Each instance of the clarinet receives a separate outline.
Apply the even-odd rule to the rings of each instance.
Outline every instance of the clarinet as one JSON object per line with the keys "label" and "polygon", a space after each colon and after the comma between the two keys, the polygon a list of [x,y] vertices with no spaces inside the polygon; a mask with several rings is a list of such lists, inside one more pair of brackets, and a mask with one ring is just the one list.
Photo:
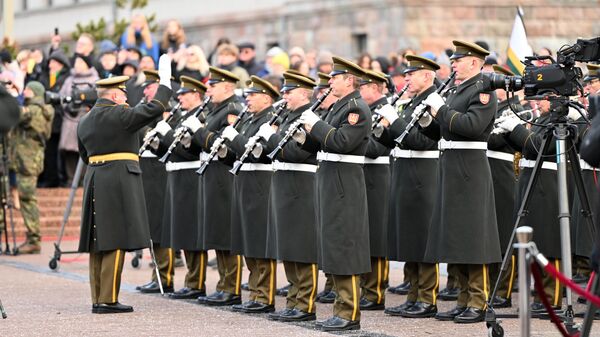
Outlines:
{"label": "clarinet", "polygon": [[[251,137],[245,146],[246,150],[234,164],[232,169],[228,171],[235,175],[237,175],[242,166],[246,159],[249,155],[255,148],[259,140],[255,137]],[[268,126],[272,126],[280,116],[287,106],[287,102],[280,105],[278,109],[268,122]]]}
{"label": "clarinet", "polygon": [[[139,150],[138,155],[141,155],[148,147],[148,146],[158,138],[157,134],[155,133],[147,138],[142,145]],[[175,112],[181,107],[181,103],[177,103],[169,113],[169,117],[164,121],[168,123],[172,120]]]}
{"label": "clarinet", "polygon": [[[408,134],[412,129],[416,123],[426,112],[427,105],[422,102],[415,108],[412,118],[401,135],[394,140],[399,146],[403,140]],[[436,93],[441,94],[448,85],[453,81],[455,76],[456,76],[456,72],[452,72],[449,77],[441,86],[436,89]]]}
{"label": "clarinet", "polygon": [[[202,161],[200,168],[196,172],[197,174],[202,175],[212,160],[217,154],[222,145],[224,144],[225,140],[220,134],[217,139],[213,143],[211,150],[205,161]],[[250,109],[247,105],[245,109],[240,112],[232,126],[236,128]]]}
{"label": "clarinet", "polygon": [[[166,162],[172,153],[172,152],[177,146],[185,136],[189,130],[185,127],[179,127],[175,132],[173,141],[168,148],[168,149],[164,156],[159,159],[162,163]],[[207,106],[213,97],[209,96],[204,99],[202,104],[193,115],[193,117],[198,118],[199,116]]]}
{"label": "clarinet", "polygon": [[[393,107],[409,88],[409,83],[408,83],[400,90],[402,91],[394,93],[392,97],[390,97],[389,104]],[[372,127],[372,131],[376,129],[383,118],[383,116],[379,114],[378,115],[376,110],[375,112],[374,119],[373,118]]]}
{"label": "clarinet", "polygon": [[[273,159],[283,148],[287,144],[294,134],[298,131],[301,126],[298,123],[294,128],[294,124],[292,124],[284,136],[280,141],[272,152],[267,155],[269,159],[273,160]],[[309,109],[312,111],[319,107],[328,95],[331,93],[332,89],[330,88],[325,91]]]}

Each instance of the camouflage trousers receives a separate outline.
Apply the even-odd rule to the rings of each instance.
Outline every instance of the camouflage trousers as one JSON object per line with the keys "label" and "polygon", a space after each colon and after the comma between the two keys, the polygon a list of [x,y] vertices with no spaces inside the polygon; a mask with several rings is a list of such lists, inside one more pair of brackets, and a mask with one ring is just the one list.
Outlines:
{"label": "camouflage trousers", "polygon": [[[27,242],[33,244],[39,244],[41,239],[40,232],[39,210],[38,208],[36,192],[37,176],[30,176],[17,174],[17,188],[19,196],[20,210],[23,217],[25,226],[27,231]],[[3,230],[5,226],[3,214],[3,209],[0,208],[0,230]],[[10,221],[8,217],[7,215],[7,221]]]}

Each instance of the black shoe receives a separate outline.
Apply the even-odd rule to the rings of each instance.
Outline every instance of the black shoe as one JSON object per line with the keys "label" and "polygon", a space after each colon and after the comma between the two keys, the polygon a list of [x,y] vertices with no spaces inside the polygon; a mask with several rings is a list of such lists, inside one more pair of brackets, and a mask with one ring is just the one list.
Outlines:
{"label": "black shoe", "polygon": [[117,313],[122,313],[133,312],[133,307],[131,306],[122,304],[118,302],[114,303],[108,304],[93,304],[92,309],[92,313],[98,314]]}
{"label": "black shoe", "polygon": [[506,298],[499,296],[495,296],[492,304],[493,308],[510,308],[512,305],[512,301],[510,298]]}
{"label": "black shoe", "polygon": [[206,296],[206,294],[205,290],[195,289],[185,287],[183,288],[170,294],[169,293],[169,298],[174,299],[196,299],[201,296]]}
{"label": "black shoe", "polygon": [[[159,282],[153,281],[139,287],[139,291],[142,293],[147,293],[145,294],[152,293],[160,293],[160,287],[158,283]],[[166,293],[172,293],[174,290],[173,286],[168,287],[164,286],[163,287],[163,291]]]}
{"label": "black shoe", "polygon": [[483,322],[485,318],[485,312],[484,310],[471,307],[468,307],[468,308],[454,318],[454,322],[457,323],[466,323],[464,324],[472,323]]}
{"label": "black shoe", "polygon": [[336,292],[334,291],[330,291],[326,294],[325,294],[318,299],[317,300],[318,302],[323,303],[334,303],[337,296]]}
{"label": "black shoe", "polygon": [[248,291],[250,291],[249,285],[248,283],[244,283],[242,284],[241,285],[241,290]]}
{"label": "black shoe", "polygon": [[384,303],[380,303],[378,304],[365,298],[361,298],[360,301],[360,305],[359,303],[360,310],[369,310],[373,311],[378,310],[384,310],[385,308]]}
{"label": "black shoe", "polygon": [[586,299],[583,297],[579,296],[577,299],[577,303],[583,304],[587,303],[587,299]]}
{"label": "black shoe", "polygon": [[404,310],[399,316],[410,318],[425,318],[434,317],[437,313],[437,305],[421,302],[416,302],[414,305]]}
{"label": "black shoe", "polygon": [[445,301],[455,301],[458,299],[458,295],[461,289],[457,288],[444,288],[444,289],[440,291],[438,295],[438,299]]}
{"label": "black shoe", "polygon": [[572,277],[572,279],[575,283],[582,284],[587,284],[589,280],[589,276],[586,276],[582,274],[578,273]]}
{"label": "black shoe", "polygon": [[146,287],[153,283],[155,281],[151,281],[143,285],[138,286],[137,285],[135,289],[139,291],[141,288]]}
{"label": "black shoe", "polygon": [[[545,318],[549,317],[549,316],[543,304],[539,302],[533,302],[531,305],[531,317],[534,318]],[[559,306],[553,306],[552,308],[555,310],[559,310],[562,308]]]}
{"label": "black shoe", "polygon": [[251,300],[241,304],[237,304],[232,306],[232,310],[237,312],[250,313],[268,313],[276,311],[274,305],[270,305]]}
{"label": "black shoe", "polygon": [[287,285],[283,287],[276,290],[276,295],[279,296],[286,297],[291,286],[291,284],[287,284]]}
{"label": "black shoe", "polygon": [[316,314],[314,313],[308,313],[294,308],[290,311],[282,313],[279,317],[279,321],[284,322],[291,322],[308,321],[312,321],[316,320]]}
{"label": "black shoe", "polygon": [[404,295],[408,294],[411,285],[409,281],[406,281],[395,287],[389,287],[388,290],[389,292],[400,295]]}
{"label": "black shoe", "polygon": [[294,311],[296,309],[292,308],[285,308],[283,310],[271,313],[268,316],[269,319],[274,320],[279,320],[282,315],[288,314]]}
{"label": "black shoe", "polygon": [[241,296],[221,291],[216,292],[203,298],[202,304],[205,304],[211,306],[227,306],[241,304]]}
{"label": "black shoe", "polygon": [[384,311],[385,314],[388,314],[394,316],[401,316],[404,311],[413,306],[416,302],[411,301],[407,301],[399,306],[387,308]]}
{"label": "black shoe", "polygon": [[454,320],[455,317],[459,315],[466,310],[467,310],[467,307],[462,307],[456,306],[455,308],[449,311],[445,312],[437,313],[434,317],[439,320],[446,321],[450,321]]}
{"label": "black shoe", "polygon": [[319,322],[315,325],[324,331],[334,331],[355,330],[360,330],[360,321],[353,321],[347,320],[337,316],[334,316],[324,321]]}
{"label": "black shoe", "polygon": [[324,290],[320,292],[316,295],[316,301],[319,302],[321,298],[328,295],[331,291],[332,290]]}

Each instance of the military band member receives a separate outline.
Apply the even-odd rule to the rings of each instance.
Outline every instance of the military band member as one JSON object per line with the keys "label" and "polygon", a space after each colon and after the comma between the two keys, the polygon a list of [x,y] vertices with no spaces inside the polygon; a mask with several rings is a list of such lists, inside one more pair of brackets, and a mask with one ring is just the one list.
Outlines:
{"label": "military band member", "polygon": [[425,263],[445,262],[458,265],[460,291],[456,307],[448,312],[438,313],[435,317],[441,320],[452,320],[456,323],[473,323],[483,321],[490,288],[487,265],[501,261],[493,188],[489,164],[486,156],[487,140],[492,129],[497,108],[497,104],[495,92],[486,90],[488,79],[482,76],[481,69],[488,51],[472,43],[454,40],[456,50],[451,57],[453,69],[460,84],[448,96],[446,101],[437,93],[431,93],[423,102],[430,107],[430,114],[426,114],[419,122],[427,136],[439,142],[438,189],[431,226],[428,235]]}
{"label": "military band member", "polygon": [[[198,298],[200,303],[213,306],[221,306],[241,304],[241,285],[242,261],[241,255],[231,254],[231,216],[233,181],[233,177],[229,172],[229,167],[217,157],[209,165],[200,177],[200,195],[202,212],[200,222],[204,249],[214,249],[216,254],[219,277],[215,292],[205,297]],[[193,132],[193,136],[190,147],[190,152],[199,155],[201,160],[207,160],[213,144],[222,130],[239,114],[243,107],[234,91],[239,78],[229,71],[211,66],[207,93],[211,98],[212,107],[206,116],[204,125],[196,118],[189,118],[183,123]]]}
{"label": "military band member", "polygon": [[389,125],[378,139],[384,144],[393,149],[394,166],[391,185],[390,220],[395,228],[396,236],[394,245],[397,250],[393,253],[398,261],[405,261],[405,279],[410,285],[406,302],[398,306],[384,310],[387,314],[412,318],[433,317],[437,312],[436,300],[439,287],[439,269],[437,263],[424,263],[424,258],[437,189],[437,180],[430,178],[436,175],[438,157],[437,142],[427,137],[416,129],[412,130],[397,148],[395,139],[403,133],[412,118],[412,114],[425,98],[435,91],[435,73],[439,66],[434,62],[421,56],[407,55],[408,66],[405,70],[405,78],[409,86],[408,92],[413,98],[401,108],[399,117],[395,111],[385,110],[380,111]]}
{"label": "military band member", "polygon": [[[514,200],[516,188],[516,178],[514,168],[514,155],[515,151],[507,142],[503,135],[493,132],[488,140],[488,149],[487,153],[493,181],[497,221],[502,255],[506,254],[506,250],[514,227]],[[505,271],[501,271],[501,264],[490,264],[490,280],[492,287],[500,276],[499,284],[493,303],[494,308],[512,307],[511,294],[517,271],[516,256],[512,253]],[[505,89],[496,89],[498,104],[496,119],[504,113],[512,113],[511,111],[522,111],[518,96],[509,100]],[[512,72],[498,65],[493,65],[493,72],[508,76],[515,76]]]}
{"label": "military band member", "polygon": [[[150,231],[150,235],[153,242],[153,248],[164,292],[173,292],[174,263],[175,261],[173,250],[169,247],[170,243],[166,242],[161,242],[161,236],[163,228],[163,215],[167,175],[165,169],[165,165],[158,160],[159,159],[149,148],[142,153],[140,157],[140,167],[142,171],[142,178]],[[142,85],[145,103],[151,101],[154,97],[159,86],[159,78],[157,70],[143,70],[146,80]],[[143,293],[160,293],[160,288],[154,267],[151,272],[151,281],[148,283],[139,287],[138,290]],[[148,126],[144,131],[151,130]],[[162,120],[163,116],[158,117]],[[154,134],[149,132],[150,136]]]}
{"label": "military band member", "polygon": [[[326,280],[323,290],[317,294],[316,301],[323,303],[333,303],[337,295],[334,289],[331,274],[325,274]],[[317,73],[318,78],[318,82],[314,92],[314,96],[320,96],[324,94],[326,90],[330,88],[329,81],[332,77],[327,74],[320,72]],[[328,95],[315,112],[322,119],[324,119],[326,115],[330,110],[333,104],[339,99],[333,95]]]}
{"label": "military band member", "polygon": [[[536,234],[535,242],[538,248],[558,270],[560,270],[561,246],[558,213],[557,171],[556,158],[556,148],[554,139],[549,139],[550,145],[545,154],[544,161],[535,186],[532,190],[527,215],[521,220],[521,226],[531,226]],[[515,117],[499,124],[499,128],[506,132],[509,143],[516,150],[522,152],[523,158],[519,161],[520,171],[515,211],[519,209],[522,202],[527,185],[530,179],[541,142],[546,129],[540,126],[532,126],[530,130],[520,124],[520,120]],[[560,308],[562,301],[562,286],[557,280],[546,273],[542,271],[544,288],[551,305],[555,308]],[[540,116],[535,120],[536,124],[547,124],[558,120],[551,112],[551,103],[545,99],[538,101]],[[536,294],[532,308],[532,316],[536,317],[544,313],[545,309]]]}
{"label": "military band member", "polygon": [[[385,306],[385,286],[388,282],[387,239],[387,233],[388,221],[390,172],[389,157],[390,149],[380,143],[371,134],[365,156],[365,164],[363,168],[366,186],[368,207],[371,266],[371,272],[361,275],[361,291],[360,310],[383,310]],[[368,105],[373,115],[381,109],[393,109],[384,94],[387,80],[383,74],[368,70],[364,70],[359,91],[363,99]]]}
{"label": "military band member", "polygon": [[[267,247],[268,204],[272,170],[271,162],[266,153],[262,153],[258,159],[250,155],[241,168],[239,174],[234,177],[232,216],[231,221],[231,253],[243,255],[250,273],[249,278],[250,300],[243,303],[234,305],[232,310],[247,313],[256,313],[273,312],[276,288],[276,259],[268,254]],[[245,91],[247,95],[248,110],[250,114],[239,124],[237,129],[230,125],[223,130],[222,136],[229,141],[229,150],[239,158],[246,150],[245,146],[250,138],[255,136],[260,126],[269,120],[274,112],[272,104],[280,95],[277,91],[269,82],[252,75]]]}
{"label": "military band member", "polygon": [[[323,121],[313,111],[305,111],[299,119],[308,133],[302,148],[318,153],[319,167],[317,171],[317,211],[319,244],[320,250],[319,261],[323,272],[332,274],[334,285],[338,295],[333,306],[333,317],[316,323],[318,327],[325,331],[360,329],[360,310],[359,306],[360,288],[360,275],[371,271],[370,259],[368,218],[365,181],[362,167],[371,131],[371,113],[366,103],[362,99],[358,90],[363,73],[362,69],[355,64],[339,57],[333,57],[334,68],[331,74],[330,84],[333,95],[339,98]],[[301,137],[295,138],[302,142]]]}
{"label": "military band member", "polygon": [[89,113],[82,118],[78,126],[77,133],[81,158],[88,166],[85,176],[82,219],[79,252],[90,252],[90,281],[93,313],[111,313],[132,312],[133,308],[118,302],[120,283],[125,251],[140,249],[148,247],[150,237],[142,181],[137,152],[140,146],[137,132],[144,126],[162,114],[166,109],[171,92],[170,87],[171,60],[168,56],[162,55],[159,62],[160,85],[154,99],[147,103],[132,108],[125,104],[127,97],[124,89],[128,76],[120,76],[101,80],[96,83],[99,99]]}
{"label": "military band member", "polygon": [[[315,320],[318,271],[317,262],[317,233],[314,197],[315,173],[317,169],[315,154],[302,149],[293,142],[288,142],[273,160],[273,174],[269,202],[269,234],[267,239],[270,249],[274,251],[278,261],[282,259],[287,279],[291,285],[288,290],[285,309],[268,315],[270,319],[288,322]],[[295,127],[297,120],[304,111],[310,108],[311,104],[310,100],[316,83],[309,78],[287,72],[283,74],[284,82],[281,90],[289,111],[283,118],[277,131],[266,123],[261,126],[257,135],[266,141],[262,151],[269,153],[274,150],[291,127]]]}
{"label": "military band member", "polygon": [[[205,286],[206,274],[207,253],[203,245],[199,221],[202,209],[198,207],[199,203],[199,181],[196,170],[201,166],[197,156],[189,153],[181,143],[175,147],[166,164],[167,182],[163,221],[166,225],[162,233],[161,241],[168,242],[173,250],[183,249],[188,271],[185,277],[184,287],[168,296],[173,299],[195,299],[206,294]],[[180,89],[176,92],[178,100],[181,104],[182,114],[172,121],[177,126],[172,129],[170,125],[164,121],[158,122],[155,130],[162,135],[156,155],[163,156],[174,140],[174,130],[177,130],[188,117],[198,112],[197,110],[202,108],[202,101],[207,89],[203,83],[191,77],[180,76]],[[204,120],[208,109],[204,109],[197,118]]]}

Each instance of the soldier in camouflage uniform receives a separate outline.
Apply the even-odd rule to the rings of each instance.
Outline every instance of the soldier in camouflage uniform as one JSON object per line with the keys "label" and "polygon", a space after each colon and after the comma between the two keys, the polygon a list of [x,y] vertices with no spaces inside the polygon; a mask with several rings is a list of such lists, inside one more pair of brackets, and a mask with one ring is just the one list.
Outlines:
{"label": "soldier in camouflage uniform", "polygon": [[45,143],[50,136],[52,121],[54,117],[54,109],[49,105],[44,104],[44,94],[45,90],[42,84],[33,80],[27,84],[24,91],[25,103],[21,113],[19,124],[10,133],[11,159],[11,168],[16,174],[20,208],[27,231],[27,241],[18,247],[20,254],[40,254],[40,234],[39,213],[37,204],[36,191],[37,179],[43,168]]}

